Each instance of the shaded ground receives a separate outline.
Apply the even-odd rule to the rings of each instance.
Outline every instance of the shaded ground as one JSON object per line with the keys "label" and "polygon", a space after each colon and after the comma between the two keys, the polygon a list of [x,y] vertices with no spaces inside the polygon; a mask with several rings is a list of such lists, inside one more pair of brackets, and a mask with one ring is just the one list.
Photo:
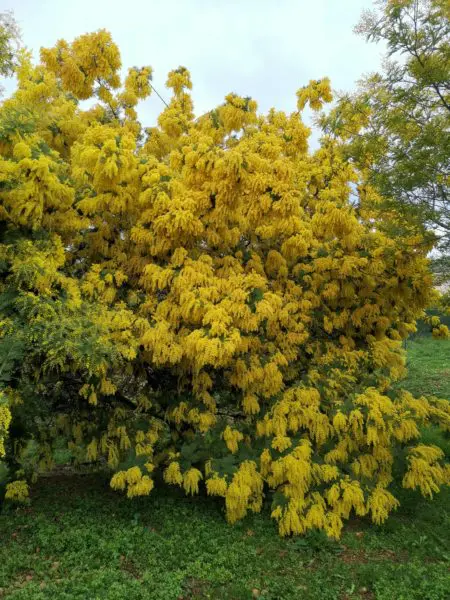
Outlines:
{"label": "shaded ground", "polygon": [[225,523],[220,503],[210,499],[187,499],[176,491],[161,490],[147,499],[131,502],[108,490],[108,482],[88,475],[68,478],[54,478],[35,488],[32,506],[3,513],[0,517],[0,598],[19,600],[156,599],[160,600],[191,599],[314,599],[443,600],[449,597],[450,583],[448,541],[450,537],[450,493],[442,494],[431,504],[411,498],[384,527],[374,527],[363,521],[352,521],[340,542],[330,542],[320,535],[284,540],[278,538],[274,525],[267,516],[251,517],[231,528]]}
{"label": "shaded ground", "polygon": [[[109,489],[107,479],[81,475],[43,480],[34,488],[31,507],[6,509],[0,516],[0,599],[23,600],[186,600],[190,599],[333,600],[444,600],[450,598],[450,490],[440,493],[433,502],[427,502],[410,493],[402,495],[402,506],[386,525],[377,527],[362,520],[352,520],[338,544],[316,534],[304,538],[280,539],[268,514],[248,518],[232,527],[225,523],[221,502],[213,499],[186,498],[178,490],[159,489],[148,498],[129,501]],[[404,386],[416,393],[425,392],[450,397],[450,343],[421,338],[408,343],[410,375]],[[427,434],[431,441],[448,447],[449,443],[432,431]]]}

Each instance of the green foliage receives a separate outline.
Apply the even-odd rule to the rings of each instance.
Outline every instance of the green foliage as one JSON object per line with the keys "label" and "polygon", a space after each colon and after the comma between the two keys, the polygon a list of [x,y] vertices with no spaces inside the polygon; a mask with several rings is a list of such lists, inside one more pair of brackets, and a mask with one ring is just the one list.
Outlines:
{"label": "green foliage", "polygon": [[450,27],[448,2],[444,0],[383,0],[378,3],[378,10],[365,13],[356,31],[372,42],[384,42],[387,47],[387,56],[381,73],[372,74],[362,79],[356,93],[341,97],[337,107],[322,123],[326,131],[343,134],[349,139],[345,149],[353,161],[368,172],[369,181],[377,187],[386,199],[378,208],[383,212],[395,208],[409,221],[421,228],[426,227],[437,239],[437,245],[442,255],[436,262],[436,272],[450,274],[450,197],[449,193],[450,141],[449,133],[450,119]]}
{"label": "green foliage", "polygon": [[416,498],[414,506],[405,506],[383,527],[370,526],[366,521],[352,521],[339,543],[328,540],[318,531],[303,538],[279,539],[268,517],[250,517],[230,528],[222,519],[218,503],[211,498],[189,499],[176,490],[160,488],[148,498],[130,502],[109,492],[107,479],[84,475],[70,478],[55,477],[35,488],[31,508],[9,509],[0,516],[0,534],[4,542],[0,549],[0,597],[12,600],[84,600],[88,598],[146,600],[198,600],[202,599],[249,600],[255,597],[265,600],[332,600],[343,598],[350,600],[444,600],[447,588],[449,556],[446,541],[450,533],[449,492],[443,492],[433,504]]}
{"label": "green foliage", "polygon": [[20,33],[16,22],[11,12],[9,11],[0,12],[0,75],[7,77],[13,74],[17,64],[17,54],[20,43]]}

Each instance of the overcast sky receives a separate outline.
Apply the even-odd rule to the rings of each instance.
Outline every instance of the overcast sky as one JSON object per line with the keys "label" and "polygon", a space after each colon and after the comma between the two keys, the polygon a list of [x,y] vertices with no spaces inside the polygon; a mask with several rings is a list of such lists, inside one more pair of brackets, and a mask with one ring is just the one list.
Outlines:
{"label": "overcast sky", "polygon": [[[193,93],[196,114],[200,114],[222,102],[224,96],[230,91],[255,98],[262,112],[273,106],[288,111],[295,110],[295,91],[310,80],[329,76],[334,89],[349,91],[363,74],[379,69],[383,47],[368,43],[352,32],[363,10],[372,7],[372,0],[119,0],[0,0],[0,11],[12,9],[22,30],[24,42],[38,58],[39,48],[51,46],[60,38],[71,40],[82,33],[107,28],[120,48],[124,67],[150,64],[154,70],[154,84],[163,97],[169,95],[164,87],[167,71],[182,65],[191,71],[194,88]],[[152,125],[161,107],[161,101],[153,94],[139,109],[144,126]],[[6,89],[13,89],[10,82]]]}

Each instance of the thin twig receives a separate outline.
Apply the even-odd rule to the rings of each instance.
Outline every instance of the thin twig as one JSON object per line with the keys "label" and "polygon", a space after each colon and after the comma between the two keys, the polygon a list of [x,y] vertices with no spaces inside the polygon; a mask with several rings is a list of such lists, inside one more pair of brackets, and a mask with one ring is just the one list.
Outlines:
{"label": "thin twig", "polygon": [[151,83],[149,84],[151,88],[156,94],[159,98],[165,105],[168,109],[169,107],[169,105],[168,104],[155,88]]}

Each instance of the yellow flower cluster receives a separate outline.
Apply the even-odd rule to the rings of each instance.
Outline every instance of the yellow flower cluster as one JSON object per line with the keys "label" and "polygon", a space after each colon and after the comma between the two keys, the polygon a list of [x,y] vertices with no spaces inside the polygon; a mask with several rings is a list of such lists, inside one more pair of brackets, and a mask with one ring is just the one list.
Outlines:
{"label": "yellow flower cluster", "polygon": [[233,523],[242,518],[246,515],[248,510],[255,512],[260,512],[263,500],[263,489],[264,481],[257,469],[256,463],[252,461],[245,461],[240,464],[229,485],[225,494],[226,515],[229,522]]}
{"label": "yellow flower cluster", "polygon": [[207,479],[206,484],[207,491],[208,495],[215,495],[224,497],[226,496],[228,487],[225,479],[216,475]]}
{"label": "yellow flower cluster", "polygon": [[[73,460],[106,463],[114,473],[110,485],[132,497],[150,494],[154,484],[151,473],[160,469],[166,483],[181,486],[187,494],[197,494],[204,483],[208,494],[223,497],[230,523],[261,509],[265,492],[275,492],[272,514],[283,536],[317,528],[336,538],[350,515],[368,515],[378,524],[399,504],[390,491],[396,448],[407,448],[408,461],[402,485],[432,496],[450,477],[439,450],[421,443],[421,426],[431,423],[450,429],[448,401],[414,397],[390,386],[406,373],[402,342],[414,329],[416,320],[435,297],[427,260],[429,243],[401,226],[394,237],[373,207],[382,200],[342,152],[342,139],[325,136],[316,152],[308,149],[309,130],[300,114],[307,104],[315,111],[332,99],[329,79],[314,80],[297,92],[298,111],[259,113],[255,100],[229,93],[219,107],[195,118],[190,74],[183,66],[170,72],[166,83],[171,95],[155,126],[144,130],[137,118],[136,105],[152,91],[150,66],[131,68],[122,82],[120,53],[108,32],[101,30],[41,51],[41,64],[34,66],[25,54],[20,61],[17,91],[0,105],[0,220],[1,294],[13,300],[5,329],[25,351],[15,366],[11,398],[34,385],[43,400],[38,420],[36,472],[53,465],[52,442],[65,438]],[[0,404],[0,456],[15,407]],[[10,498],[24,495],[24,482],[10,483]],[[439,321],[431,320],[433,335],[443,337],[449,333]],[[366,119],[364,112],[345,117],[356,129]],[[401,225],[399,216],[391,212],[388,223],[394,228]]]}
{"label": "yellow flower cluster", "polygon": [[135,466],[125,471],[119,471],[115,473],[111,480],[111,488],[119,490],[127,490],[127,495],[130,499],[136,496],[144,496],[150,493],[154,486],[153,480],[147,475],[143,474],[139,467]]}
{"label": "yellow flower cluster", "polygon": [[450,469],[448,464],[444,466],[438,462],[443,458],[443,453],[441,449],[434,446],[426,446],[421,444],[412,448],[409,453],[408,459],[409,467],[403,479],[403,486],[406,488],[419,488],[423,495],[432,497],[434,493],[439,492],[442,485],[449,483]]}
{"label": "yellow flower cluster", "polygon": [[4,442],[7,436],[10,423],[12,418],[11,413],[9,409],[6,405],[0,405],[0,459],[5,456],[5,449]]}
{"label": "yellow flower cluster", "polygon": [[316,111],[321,109],[324,102],[328,103],[332,101],[332,96],[330,84],[330,81],[327,77],[320,80],[310,80],[309,85],[302,88],[297,92],[298,102],[298,109],[301,110],[309,103],[310,108]]}
{"label": "yellow flower cluster", "polygon": [[14,502],[26,502],[29,497],[29,486],[25,480],[17,480],[6,484],[5,499],[10,500]]}
{"label": "yellow flower cluster", "polygon": [[232,430],[228,425],[223,432],[223,438],[229,451],[234,454],[238,451],[238,442],[242,440],[244,436],[241,432],[236,430]]}

